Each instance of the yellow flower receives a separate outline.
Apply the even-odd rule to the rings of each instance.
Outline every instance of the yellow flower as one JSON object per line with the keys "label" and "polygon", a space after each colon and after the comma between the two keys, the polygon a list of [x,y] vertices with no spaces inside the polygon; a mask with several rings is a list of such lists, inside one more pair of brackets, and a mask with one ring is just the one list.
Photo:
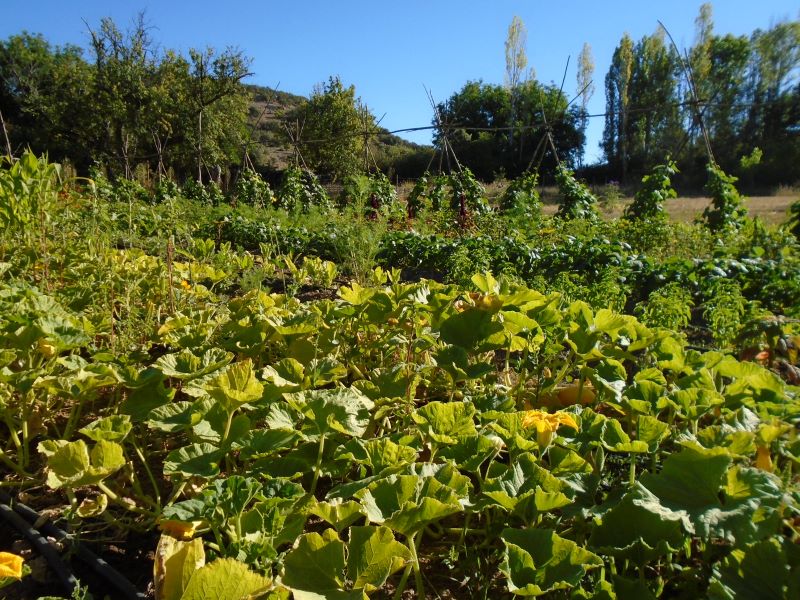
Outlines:
{"label": "yellow flower", "polygon": [[549,413],[539,410],[530,410],[524,412],[522,419],[522,426],[528,428],[532,427],[536,429],[537,435],[537,442],[541,448],[546,448],[551,442],[559,426],[565,425],[577,430],[578,426],[572,415],[563,412]]}
{"label": "yellow flower", "polygon": [[164,520],[160,522],[160,528],[163,533],[180,540],[187,541],[192,539],[196,534],[198,528],[204,523],[201,521],[195,521],[187,522],[175,520]]}
{"label": "yellow flower", "polygon": [[758,469],[769,472],[772,472],[773,466],[769,447],[760,445],[757,448],[756,459],[755,464]]}
{"label": "yellow flower", "polygon": [[37,348],[40,354],[47,358],[53,357],[57,352],[57,347],[43,338],[40,338],[37,342]]}
{"label": "yellow flower", "polygon": [[191,289],[191,286],[187,280],[181,280],[181,286],[185,289],[187,290]]}
{"label": "yellow flower", "polygon": [[7,578],[21,579],[22,577],[23,558],[15,554],[4,552],[0,552],[0,579]]}

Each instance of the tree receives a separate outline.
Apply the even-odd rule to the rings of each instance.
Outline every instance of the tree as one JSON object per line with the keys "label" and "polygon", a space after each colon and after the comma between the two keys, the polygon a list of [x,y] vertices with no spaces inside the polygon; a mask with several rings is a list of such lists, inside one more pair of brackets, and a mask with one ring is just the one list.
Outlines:
{"label": "tree", "polygon": [[241,80],[252,74],[248,70],[250,62],[241,51],[229,48],[219,54],[211,47],[202,50],[190,49],[191,73],[189,96],[196,114],[197,180],[202,183],[204,166],[212,166],[217,168],[227,158],[231,158],[230,152],[240,147],[243,139],[244,116],[247,108],[245,92],[241,85]]}
{"label": "tree", "polygon": [[[525,73],[528,63],[526,51],[527,29],[520,17],[514,16],[508,29],[507,38],[505,42],[505,59],[506,65],[505,84],[510,93],[510,123],[513,128],[516,121],[516,112],[520,85],[524,84],[530,74]],[[513,129],[508,132],[509,146],[513,141],[514,133]]]}
{"label": "tree", "polygon": [[619,170],[623,181],[627,173],[628,159],[628,128],[630,97],[630,87],[634,62],[634,43],[630,36],[625,32],[613,55],[610,67],[605,79],[606,97],[606,116],[602,144],[606,159],[613,170]]}
{"label": "tree", "polygon": [[577,94],[580,99],[581,123],[581,128],[584,133],[588,124],[588,104],[595,91],[595,86],[593,82],[593,77],[595,66],[592,54],[591,47],[588,43],[584,43],[578,59],[578,67],[576,75],[577,90]]}
{"label": "tree", "polygon": [[603,148],[612,171],[617,172],[623,181],[627,178],[629,170],[646,171],[662,160],[663,156],[673,150],[682,133],[677,72],[679,63],[676,54],[664,43],[664,31],[659,29],[655,34],[643,37],[636,45],[627,34],[622,39],[614,54],[609,72],[606,77],[607,114],[603,140]]}
{"label": "tree", "polygon": [[469,167],[481,180],[493,180],[498,173],[514,178],[541,161],[543,171],[552,173],[557,163],[556,155],[545,137],[549,126],[558,158],[573,166],[581,155],[585,138],[580,126],[580,110],[576,107],[568,108],[568,98],[557,86],[546,86],[532,80],[518,87],[514,142],[509,146],[506,127],[511,127],[511,112],[512,95],[508,87],[473,81],[465,84],[463,88],[437,107],[444,123],[458,124],[444,131],[438,131],[434,139],[435,146],[444,151],[445,139],[463,165]]}
{"label": "tree", "polygon": [[139,164],[155,168],[162,177],[171,168],[183,175],[198,164],[225,165],[236,162],[241,151],[241,132],[247,117],[247,95],[240,82],[247,74],[248,60],[239,51],[229,50],[219,54],[210,49],[190,52],[191,62],[174,51],[160,51],[151,36],[141,13],[124,32],[110,19],[103,19],[97,28],[90,29],[91,41],[88,63],[75,46],[51,47],[42,37],[24,33],[0,43],[0,108],[16,149],[28,145],[37,152],[49,152],[51,159],[62,161],[69,157],[83,173],[95,162],[103,163],[112,175],[131,177]]}
{"label": "tree", "polygon": [[38,154],[49,152],[51,159],[62,161],[67,156],[85,165],[87,160],[86,118],[90,116],[91,82],[90,69],[82,58],[81,50],[75,46],[53,47],[40,35],[22,33],[0,43],[0,110],[4,117],[13,151],[18,154],[27,145]]}
{"label": "tree", "polygon": [[327,82],[316,86],[310,98],[291,116],[299,122],[302,135],[298,143],[304,159],[308,165],[320,174],[338,180],[362,171],[363,158],[362,154],[365,150],[365,138],[372,134],[376,129],[374,117],[356,96],[354,85],[346,87],[338,76],[331,76]]}
{"label": "tree", "polygon": [[749,153],[755,145],[763,149],[764,159],[754,175],[765,182],[792,183],[797,180],[800,161],[800,137],[797,133],[800,128],[800,21],[778,22],[767,31],[755,30],[750,41],[752,50],[747,98],[750,106],[742,137],[745,142],[744,153]]}

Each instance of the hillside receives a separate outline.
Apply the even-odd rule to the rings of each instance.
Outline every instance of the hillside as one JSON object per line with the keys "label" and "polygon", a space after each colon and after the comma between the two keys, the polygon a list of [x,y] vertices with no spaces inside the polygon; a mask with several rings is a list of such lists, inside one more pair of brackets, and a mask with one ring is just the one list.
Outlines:
{"label": "hillside", "polygon": [[[288,138],[286,127],[292,127],[287,117],[307,99],[302,96],[262,86],[249,84],[245,86],[251,95],[248,122],[253,131],[250,155],[257,169],[265,171],[279,171],[285,169],[292,161],[293,153]],[[424,170],[433,152],[433,147],[413,143],[390,133],[384,128],[380,128],[380,134],[373,139],[371,149],[378,165],[384,172],[403,178],[415,176]]]}

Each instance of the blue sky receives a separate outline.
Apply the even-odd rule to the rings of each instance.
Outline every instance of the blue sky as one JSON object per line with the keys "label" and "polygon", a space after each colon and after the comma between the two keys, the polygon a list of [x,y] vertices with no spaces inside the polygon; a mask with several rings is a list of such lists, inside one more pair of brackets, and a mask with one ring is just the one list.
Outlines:
{"label": "blue sky", "polygon": [[[614,0],[610,1],[566,0],[406,0],[402,2],[314,0],[302,2],[239,0],[224,6],[218,1],[39,0],[35,3],[19,0],[3,0],[0,39],[24,30],[41,33],[54,44],[88,45],[87,23],[95,27],[102,17],[111,16],[123,29],[139,11],[144,9],[154,37],[163,47],[185,50],[191,47],[238,47],[252,58],[253,84],[276,85],[287,92],[308,95],[316,84],[337,73],[345,83],[355,84],[358,94],[388,129],[430,125],[432,111],[423,87],[429,88],[436,100],[443,100],[471,79],[502,84],[505,69],[504,42],[513,15],[520,16],[528,28],[527,55],[539,81],[560,83],[568,56],[572,57],[564,91],[575,95],[575,61],[585,41],[591,45],[596,65],[595,78],[596,91],[588,109],[594,114],[604,110],[603,80],[616,44],[626,30],[636,39],[655,30],[660,18],[683,48],[692,44],[700,0]],[[716,32],[746,34],[785,18],[796,19],[799,15],[797,0],[718,0],[713,3]],[[588,131],[587,162],[600,158],[598,144],[603,128],[602,118],[592,120]],[[422,144],[428,142],[431,134],[424,132],[405,136]]]}

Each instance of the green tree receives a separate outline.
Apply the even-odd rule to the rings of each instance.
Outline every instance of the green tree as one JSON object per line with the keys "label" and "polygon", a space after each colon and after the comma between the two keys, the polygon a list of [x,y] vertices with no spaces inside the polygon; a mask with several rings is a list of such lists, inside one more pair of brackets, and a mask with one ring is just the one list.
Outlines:
{"label": "green tree", "polygon": [[27,145],[38,154],[49,152],[51,159],[61,161],[68,157],[80,164],[89,164],[86,127],[91,97],[91,71],[83,59],[81,50],[74,46],[53,47],[40,35],[22,33],[0,42],[0,111],[3,115],[14,153],[19,154]]}
{"label": "green tree", "polygon": [[[527,71],[528,60],[526,51],[527,29],[520,17],[514,16],[508,30],[505,46],[505,60],[506,64],[505,79],[505,84],[510,94],[510,122],[512,126],[516,123],[520,89],[532,74]],[[508,132],[509,145],[513,144],[514,134],[513,129]]]}
{"label": "green tree", "polygon": [[[576,164],[582,152],[585,138],[580,126],[580,108],[569,107],[566,95],[556,86],[547,86],[535,81],[529,81],[519,87],[518,91],[513,145],[508,144],[508,128],[512,127],[511,92],[507,87],[474,81],[465,84],[463,88],[437,107],[444,123],[457,124],[444,131],[438,131],[434,139],[435,146],[443,151],[446,139],[460,161],[482,180],[491,180],[499,173],[515,178],[541,159],[541,173],[553,174],[558,159],[572,165]],[[546,122],[553,139],[553,146],[546,142],[547,127]]]}
{"label": "green tree", "polygon": [[619,172],[623,181],[627,174],[629,155],[628,142],[630,95],[630,91],[634,62],[634,42],[626,32],[614,52],[609,70],[605,78],[606,104],[605,126],[602,141],[602,145],[607,161],[612,169]]}
{"label": "green tree", "polygon": [[607,114],[603,140],[603,148],[609,164],[622,180],[626,179],[630,170],[645,171],[661,160],[678,142],[682,133],[677,72],[679,64],[675,53],[664,43],[664,31],[660,29],[655,34],[643,37],[636,45],[627,34],[622,39],[614,54],[609,72],[606,77]]}
{"label": "green tree", "polygon": [[800,161],[800,137],[796,134],[800,124],[800,21],[775,23],[768,31],[756,30],[751,37],[752,51],[747,96],[750,107],[741,137],[744,142],[742,154],[748,153],[756,146],[763,150],[764,159],[756,170],[756,176],[764,182],[777,183],[792,183],[797,180]]}
{"label": "green tree", "polygon": [[240,81],[251,74],[248,70],[250,62],[241,51],[229,48],[219,53],[213,48],[208,47],[203,50],[190,49],[191,76],[188,95],[194,112],[195,127],[193,141],[196,145],[197,181],[203,182],[203,168],[219,172],[221,165],[235,160],[233,154],[242,146],[247,106],[247,95]]}
{"label": "green tree", "polygon": [[299,143],[299,148],[307,164],[320,174],[339,180],[364,170],[365,138],[377,131],[374,118],[356,95],[354,85],[345,86],[338,76],[331,76],[327,82],[316,86],[310,98],[291,116],[299,122],[302,133]]}

